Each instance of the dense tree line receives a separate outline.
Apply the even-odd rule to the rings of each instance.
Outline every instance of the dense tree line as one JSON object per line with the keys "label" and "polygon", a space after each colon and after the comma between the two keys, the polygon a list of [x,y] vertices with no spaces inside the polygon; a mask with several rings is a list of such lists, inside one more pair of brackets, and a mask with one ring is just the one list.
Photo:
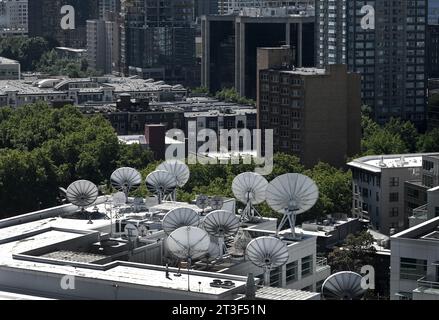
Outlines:
{"label": "dense tree line", "polygon": [[361,155],[399,154],[404,153],[429,152],[435,152],[439,151],[439,129],[435,129],[428,131],[421,135],[410,121],[404,121],[393,117],[387,124],[381,126],[372,120],[367,108],[364,108],[362,118],[362,129],[363,137],[361,143]]}
{"label": "dense tree line", "polygon": [[65,75],[72,78],[94,76],[101,74],[89,68],[87,61],[83,59],[79,61],[60,57],[54,49],[56,44],[40,37],[28,37],[19,36],[15,37],[7,37],[0,39],[0,56],[19,61],[23,72],[39,72],[55,76],[61,75]]}
{"label": "dense tree line", "polygon": [[124,166],[145,167],[151,160],[151,154],[143,149],[138,145],[120,145],[114,130],[109,122],[100,116],[87,117],[83,115],[74,107],[69,106],[59,109],[54,109],[43,103],[38,103],[14,109],[8,108],[0,108],[0,218],[19,214],[52,206],[60,203],[58,187],[66,187],[72,182],[78,179],[88,179],[97,184],[107,184],[111,174],[117,167]]}

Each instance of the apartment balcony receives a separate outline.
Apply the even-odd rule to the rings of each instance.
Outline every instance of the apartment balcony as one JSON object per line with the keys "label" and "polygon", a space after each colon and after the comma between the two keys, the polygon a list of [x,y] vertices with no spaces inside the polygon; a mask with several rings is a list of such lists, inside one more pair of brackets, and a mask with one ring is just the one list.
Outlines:
{"label": "apartment balcony", "polygon": [[413,217],[419,219],[427,220],[427,215],[428,213],[427,208],[427,204],[426,204],[414,209],[413,210]]}
{"label": "apartment balcony", "polygon": [[331,267],[327,264],[327,260],[326,258],[317,256],[316,259],[316,260],[315,281],[318,282],[324,280],[331,275]]}
{"label": "apartment balcony", "polygon": [[413,292],[413,300],[439,300],[439,282],[437,278],[436,279],[433,277],[427,276],[417,280],[417,287]]}

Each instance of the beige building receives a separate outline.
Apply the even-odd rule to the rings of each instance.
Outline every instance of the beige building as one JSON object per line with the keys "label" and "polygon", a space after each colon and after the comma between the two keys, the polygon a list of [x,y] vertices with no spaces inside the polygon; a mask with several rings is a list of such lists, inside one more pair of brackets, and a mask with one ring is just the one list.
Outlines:
{"label": "beige building", "polygon": [[20,63],[17,61],[1,57],[0,58],[0,80],[19,80],[21,72]]}
{"label": "beige building", "polygon": [[[260,49],[259,58],[270,60],[269,62],[258,61],[259,66],[270,65],[270,69],[259,70],[258,99],[259,127],[263,129],[274,129],[274,151],[288,153],[297,155],[306,167],[311,167],[321,161],[336,167],[344,167],[347,159],[359,153],[361,136],[360,114],[361,110],[360,91],[360,75],[353,73],[348,73],[345,65],[331,65],[327,69],[305,68],[295,68],[290,66],[284,55],[276,49]],[[272,54],[261,53],[261,50],[271,50]],[[279,57],[280,61],[276,59],[273,55]]]}

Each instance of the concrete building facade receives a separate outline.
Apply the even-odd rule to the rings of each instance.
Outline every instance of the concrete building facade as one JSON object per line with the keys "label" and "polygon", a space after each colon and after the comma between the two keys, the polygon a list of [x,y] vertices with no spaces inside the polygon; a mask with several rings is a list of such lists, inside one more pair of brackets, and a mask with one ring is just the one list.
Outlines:
{"label": "concrete building facade", "polygon": [[294,52],[293,62],[296,67],[311,67],[315,66],[314,51],[314,16],[309,15],[289,14],[284,13],[284,15],[271,16],[257,15],[246,15],[204,16],[201,21],[202,39],[202,69],[201,84],[213,93],[225,88],[234,87],[241,96],[256,99],[257,95],[257,47],[278,47],[284,45],[290,46]]}
{"label": "concrete building facade", "polygon": [[0,0],[0,33],[2,36],[13,35],[27,35],[28,31],[28,0]]}
{"label": "concrete building facade", "polygon": [[2,57],[0,57],[0,80],[20,80],[21,76],[21,70],[20,63],[17,61],[9,59]]}
{"label": "concrete building facade", "polygon": [[390,297],[391,300],[439,300],[439,217],[436,217],[399,233],[391,237],[391,266]]}
{"label": "concrete building facade", "polygon": [[408,154],[406,155],[396,155],[368,156],[356,159],[348,163],[353,175],[353,198],[352,211],[353,215],[362,218],[369,220],[371,226],[386,235],[404,230],[409,226],[408,218],[410,214],[407,210],[405,196],[405,181],[422,181],[423,156],[435,155],[437,154]]}
{"label": "concrete building facade", "polygon": [[345,65],[332,65],[326,69],[300,68],[288,70],[284,68],[261,70],[258,75],[260,80],[258,99],[259,129],[274,129],[274,151],[290,153],[298,156],[306,167],[311,167],[321,161],[328,163],[336,167],[344,167],[348,157],[358,154],[360,147],[360,106],[360,78],[358,74],[348,73]]}

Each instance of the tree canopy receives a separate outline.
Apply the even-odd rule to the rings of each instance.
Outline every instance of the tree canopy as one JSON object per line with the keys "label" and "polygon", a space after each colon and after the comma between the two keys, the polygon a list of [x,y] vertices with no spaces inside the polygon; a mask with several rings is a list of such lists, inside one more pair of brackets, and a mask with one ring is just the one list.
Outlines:
{"label": "tree canopy", "polygon": [[0,112],[0,217],[8,216],[48,207],[58,203],[58,187],[66,187],[76,179],[88,179],[97,184],[106,183],[114,170],[120,166],[133,165],[139,167],[146,167],[152,158],[150,153],[144,150],[138,145],[121,145],[110,123],[101,116],[84,116],[75,107],[67,106],[60,109],[54,109],[43,103],[38,103],[14,109],[2,108]]}

